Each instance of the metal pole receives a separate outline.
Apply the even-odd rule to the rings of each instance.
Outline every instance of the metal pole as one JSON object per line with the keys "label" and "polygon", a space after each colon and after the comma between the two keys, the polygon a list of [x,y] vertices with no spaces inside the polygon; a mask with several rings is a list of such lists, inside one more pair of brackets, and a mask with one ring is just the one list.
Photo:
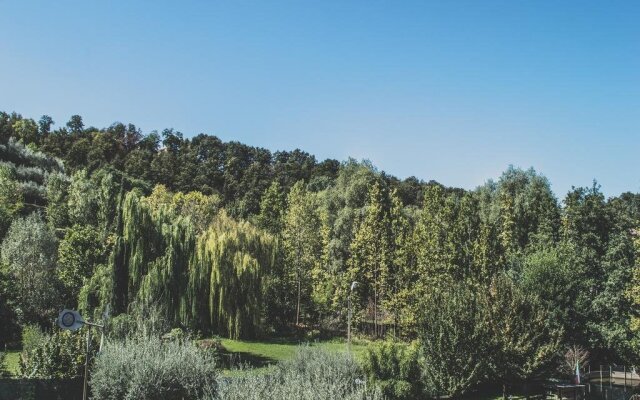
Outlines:
{"label": "metal pole", "polygon": [[87,330],[86,351],[85,366],[84,373],[83,396],[83,400],[87,400],[88,392],[88,371],[90,352],[90,335],[91,325],[87,324],[88,328]]}
{"label": "metal pole", "polygon": [[603,394],[603,373],[602,369],[603,369],[602,363],[600,366],[600,393]]}
{"label": "metal pole", "polygon": [[354,281],[350,284],[350,288],[348,296],[348,338],[347,347],[349,351],[350,349],[351,335],[351,324],[352,314],[351,297],[352,293],[358,282]]}
{"label": "metal pole", "polygon": [[348,340],[347,344],[348,350],[350,349],[351,335],[351,292],[353,291],[350,291],[348,297]]}

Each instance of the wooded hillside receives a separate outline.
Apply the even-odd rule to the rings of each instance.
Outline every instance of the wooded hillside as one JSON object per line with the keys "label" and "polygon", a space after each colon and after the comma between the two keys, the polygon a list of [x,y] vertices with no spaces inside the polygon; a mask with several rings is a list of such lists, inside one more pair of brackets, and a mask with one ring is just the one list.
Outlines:
{"label": "wooded hillside", "polygon": [[188,138],[172,129],[144,134],[133,125],[116,123],[105,129],[86,127],[78,115],[58,129],[46,115],[37,122],[14,113],[0,113],[0,317],[0,341],[17,341],[21,326],[35,322],[47,328],[61,307],[79,308],[86,314],[99,317],[108,304],[115,316],[160,309],[177,328],[236,338],[304,330],[344,335],[351,285],[355,332],[373,337],[423,338],[435,356],[430,365],[445,365],[461,351],[468,358],[496,357],[486,363],[498,375],[514,374],[523,379],[535,375],[556,358],[567,344],[584,346],[598,360],[630,363],[639,361],[640,268],[638,263],[640,212],[640,194],[626,193],[606,199],[597,185],[577,187],[557,199],[546,178],[531,169],[508,168],[496,181],[491,180],[474,190],[464,190],[414,178],[401,180],[376,169],[370,162],[323,160],[300,150],[273,152],[204,134]]}

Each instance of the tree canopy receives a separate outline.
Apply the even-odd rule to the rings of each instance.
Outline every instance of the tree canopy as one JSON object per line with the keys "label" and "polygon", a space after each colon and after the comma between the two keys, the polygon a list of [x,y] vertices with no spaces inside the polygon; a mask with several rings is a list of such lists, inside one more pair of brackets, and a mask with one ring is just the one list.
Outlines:
{"label": "tree canopy", "polygon": [[[144,134],[133,124],[116,123],[103,129],[88,127],[78,114],[60,127],[45,115],[37,123],[16,113],[1,113],[0,125],[0,311],[14,326],[37,322],[44,326],[61,306],[78,307],[90,315],[99,315],[108,307],[116,314],[134,313],[153,308],[162,311],[172,325],[200,333],[239,338],[296,330],[317,330],[337,335],[346,330],[348,304],[353,305],[355,332],[375,338],[390,336],[405,340],[418,339],[430,368],[426,372],[433,391],[459,394],[484,381],[531,379],[554,363],[563,346],[583,346],[596,361],[633,363],[640,361],[640,265],[639,260],[640,194],[626,193],[606,199],[597,184],[575,188],[557,199],[547,179],[532,169],[508,168],[500,177],[470,191],[412,177],[402,180],[378,170],[368,161],[319,160],[302,150],[274,152],[205,134],[189,137],[172,129]],[[0,330],[1,340],[14,340],[12,330]]]}

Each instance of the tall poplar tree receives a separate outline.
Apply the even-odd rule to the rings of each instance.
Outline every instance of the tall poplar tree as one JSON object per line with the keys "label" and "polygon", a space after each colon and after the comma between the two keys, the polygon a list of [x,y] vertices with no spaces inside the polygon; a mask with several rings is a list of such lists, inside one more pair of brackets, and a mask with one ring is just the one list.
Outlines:
{"label": "tall poplar tree", "polygon": [[369,192],[369,199],[364,211],[362,218],[358,225],[354,239],[351,244],[351,257],[348,264],[352,280],[360,283],[359,293],[363,295],[365,302],[372,305],[374,336],[378,336],[381,332],[379,328],[380,322],[380,309],[383,299],[386,299],[390,277],[390,266],[392,259],[392,244],[388,210],[385,206],[385,196],[379,182],[375,182]]}
{"label": "tall poplar tree", "polygon": [[406,291],[413,285],[407,278],[408,274],[407,272],[415,268],[415,258],[411,246],[412,242],[411,240],[412,228],[411,223],[396,189],[393,189],[390,194],[389,226],[390,230],[390,258],[388,280],[388,294],[384,302],[385,306],[393,315],[393,322],[396,334],[397,336],[400,322],[402,308],[407,305],[404,303]]}
{"label": "tall poplar tree", "polygon": [[258,225],[262,228],[273,234],[279,235],[282,231],[283,227],[283,217],[286,207],[286,196],[280,183],[275,179],[263,195],[260,205],[260,213],[257,218]]}
{"label": "tall poplar tree", "polygon": [[311,310],[303,310],[310,296],[311,288],[311,272],[316,262],[321,259],[322,241],[320,230],[321,225],[319,217],[314,206],[313,196],[305,190],[304,181],[298,181],[292,188],[287,198],[288,207],[284,217],[283,239],[288,275],[294,282],[296,293],[296,314],[295,322],[297,326],[300,322],[300,317],[302,312]]}

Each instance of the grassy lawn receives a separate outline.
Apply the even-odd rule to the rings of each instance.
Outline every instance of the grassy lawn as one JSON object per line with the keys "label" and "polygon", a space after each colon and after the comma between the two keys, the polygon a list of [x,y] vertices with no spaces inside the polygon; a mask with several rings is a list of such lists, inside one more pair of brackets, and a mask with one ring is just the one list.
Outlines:
{"label": "grassy lawn", "polygon": [[18,373],[18,365],[19,361],[20,351],[8,351],[5,360],[6,367],[8,372],[16,377]]}
{"label": "grassy lawn", "polygon": [[[229,354],[228,357],[233,357],[236,362],[244,363],[256,368],[253,372],[262,373],[271,365],[281,361],[293,358],[299,346],[308,344],[310,346],[324,349],[333,352],[347,352],[347,346],[345,340],[339,340],[308,342],[302,342],[284,339],[273,339],[254,341],[237,340],[227,339],[221,339],[222,344]],[[356,358],[360,358],[366,349],[366,342],[359,341],[351,344],[351,350]]]}

